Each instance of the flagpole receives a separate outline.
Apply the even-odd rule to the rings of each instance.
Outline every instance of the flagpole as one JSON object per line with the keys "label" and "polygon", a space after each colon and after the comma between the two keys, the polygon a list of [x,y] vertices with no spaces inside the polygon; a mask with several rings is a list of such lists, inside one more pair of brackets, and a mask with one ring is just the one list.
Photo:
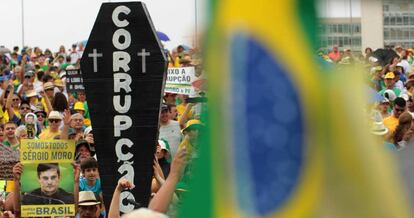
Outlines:
{"label": "flagpole", "polygon": [[194,43],[194,47],[198,47],[197,42],[197,31],[198,33],[197,26],[197,22],[198,24],[197,19],[198,19],[197,6],[197,0],[195,0],[195,30]]}
{"label": "flagpole", "polygon": [[21,0],[21,21],[22,19],[21,23],[22,21],[21,27],[22,25],[22,48],[23,48],[25,43],[24,40],[25,36],[24,38],[24,0]]}
{"label": "flagpole", "polygon": [[353,44],[353,28],[352,13],[352,0],[349,0],[350,14],[350,48],[352,52],[353,47],[352,42]]}

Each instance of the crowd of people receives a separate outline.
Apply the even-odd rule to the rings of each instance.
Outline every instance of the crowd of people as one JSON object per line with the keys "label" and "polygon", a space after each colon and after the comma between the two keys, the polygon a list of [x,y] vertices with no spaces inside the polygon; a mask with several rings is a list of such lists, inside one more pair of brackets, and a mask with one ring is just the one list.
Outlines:
{"label": "crowd of people", "polygon": [[365,69],[366,84],[369,88],[370,102],[369,107],[372,133],[377,136],[383,141],[386,148],[394,150],[400,150],[414,143],[414,103],[413,99],[414,93],[414,50],[410,48],[405,48],[400,45],[395,46],[388,46],[374,51],[370,48],[366,48],[364,54],[354,55],[350,49],[339,50],[335,45],[330,52],[326,54],[322,53],[319,54],[322,59],[330,63],[337,65],[347,65],[357,63]]}
{"label": "crowd of people", "polygon": [[[76,147],[73,163],[74,173],[74,201],[77,217],[119,217],[119,203],[121,190],[131,188],[135,185],[123,179],[114,188],[114,193],[104,193],[108,195],[113,194],[112,202],[103,202],[103,196],[99,174],[99,157],[94,153],[100,147],[95,143],[91,119],[86,96],[84,91],[67,92],[66,85],[66,70],[80,69],[80,62],[84,49],[84,44],[74,44],[68,51],[61,45],[56,53],[48,49],[43,50],[38,47],[15,47],[11,50],[0,46],[0,141],[2,146],[14,151],[20,151],[21,139],[44,140],[74,140]],[[158,144],[153,146],[155,151],[151,189],[151,199],[147,209],[142,208],[123,216],[130,217],[163,217],[176,213],[182,194],[187,191],[188,182],[191,177],[191,162],[197,157],[198,139],[203,126],[200,117],[204,106],[202,102],[191,100],[190,96],[170,93],[164,93],[161,106]],[[0,203],[0,217],[20,217],[20,205],[28,202],[39,201],[28,194],[21,195],[20,179],[25,168],[23,164],[19,162],[13,166],[13,180],[0,181],[1,190]],[[39,165],[37,171],[40,188],[34,192],[33,196],[44,196],[39,203],[54,203],[50,199],[57,201],[68,195],[58,187],[60,176],[59,166],[49,164]],[[201,67],[198,54],[194,49],[190,49],[180,45],[171,52],[166,50],[169,60],[169,67],[186,67],[190,66]]]}

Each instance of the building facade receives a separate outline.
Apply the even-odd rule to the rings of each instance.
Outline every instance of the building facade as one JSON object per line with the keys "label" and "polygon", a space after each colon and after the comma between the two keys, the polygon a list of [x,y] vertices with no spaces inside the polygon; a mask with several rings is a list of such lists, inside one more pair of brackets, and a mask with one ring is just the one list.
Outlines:
{"label": "building facade", "polygon": [[368,47],[373,49],[382,48],[388,45],[394,46],[401,45],[406,48],[414,48],[414,0],[361,0],[360,5],[361,17],[333,18],[321,18],[319,27],[320,35],[320,47],[325,50],[331,49],[333,45],[338,45],[341,49],[350,48],[354,51],[362,51]]}
{"label": "building facade", "polygon": [[355,18],[351,19],[347,18],[321,18],[319,26],[320,44],[320,48],[326,51],[330,49],[336,44],[341,50],[348,48],[352,50],[361,50],[361,23],[360,18]]}
{"label": "building facade", "polygon": [[407,48],[414,48],[414,1],[402,0],[398,1],[384,0],[383,3],[383,17],[384,23],[383,27],[384,37],[384,45],[402,45]]}

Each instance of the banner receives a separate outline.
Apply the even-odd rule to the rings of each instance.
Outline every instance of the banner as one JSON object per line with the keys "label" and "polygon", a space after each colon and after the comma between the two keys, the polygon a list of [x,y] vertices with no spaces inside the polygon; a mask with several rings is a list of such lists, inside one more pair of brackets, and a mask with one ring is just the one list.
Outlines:
{"label": "banner", "polygon": [[0,180],[11,180],[13,179],[13,175],[12,171],[13,167],[19,160],[19,151],[15,151],[8,147],[3,144],[0,143]]}
{"label": "banner", "polygon": [[195,68],[193,67],[184,67],[180,68],[168,68],[168,71],[166,83],[164,92],[168,93],[183,94],[193,96],[195,95],[195,90],[193,85],[191,84],[197,79],[195,75]]}
{"label": "banner", "polygon": [[66,70],[66,84],[67,92],[70,93],[80,91],[84,91],[85,89],[83,84],[83,80],[81,71],[79,69],[76,69],[72,70]]}
{"label": "banner", "polygon": [[73,167],[70,163],[74,160],[75,144],[73,140],[27,140],[23,139],[20,146],[20,160],[24,167],[21,177],[21,217],[44,217],[67,216],[75,216],[74,195],[74,176]]}
{"label": "banner", "polygon": [[[124,213],[132,211],[135,206],[128,202],[135,201],[145,207],[149,203],[151,180],[153,172],[153,161],[158,135],[159,112],[167,68],[167,61],[144,3],[140,2],[124,2],[122,3],[103,3],[100,9],[81,60],[81,66],[91,119],[93,124],[94,138],[97,145],[97,155],[99,159],[99,168],[104,199],[108,207],[114,189],[120,178],[125,178],[136,185],[134,189],[122,192],[120,200],[120,211]],[[127,197],[131,201],[126,201]]]}

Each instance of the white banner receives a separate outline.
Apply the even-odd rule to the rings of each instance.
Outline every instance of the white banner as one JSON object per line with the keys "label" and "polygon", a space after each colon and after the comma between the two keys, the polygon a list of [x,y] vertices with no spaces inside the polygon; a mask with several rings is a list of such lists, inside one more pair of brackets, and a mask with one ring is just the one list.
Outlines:
{"label": "white banner", "polygon": [[197,79],[195,75],[195,68],[193,67],[183,67],[179,68],[168,68],[168,70],[166,84],[164,92],[169,93],[183,94],[192,96],[195,95],[195,90],[193,86],[193,82]]}

